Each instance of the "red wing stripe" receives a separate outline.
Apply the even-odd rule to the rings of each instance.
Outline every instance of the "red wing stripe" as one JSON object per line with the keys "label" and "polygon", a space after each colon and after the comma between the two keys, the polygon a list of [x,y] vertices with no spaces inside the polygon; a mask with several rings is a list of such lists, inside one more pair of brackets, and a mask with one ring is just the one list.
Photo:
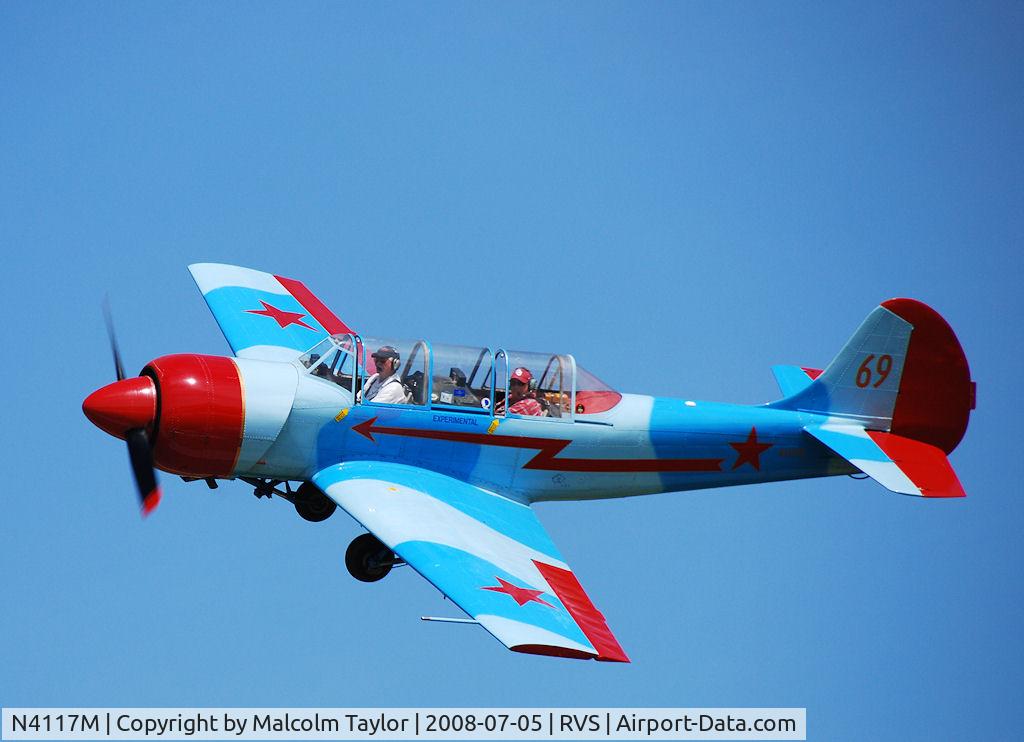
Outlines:
{"label": "red wing stripe", "polygon": [[624,662],[631,662],[608,627],[603,615],[597,610],[584,591],[574,574],[570,571],[534,560],[534,563],[554,592],[598,652],[597,660]]}
{"label": "red wing stripe", "polygon": [[351,329],[343,322],[306,287],[302,282],[274,275],[282,285],[310,314],[329,334],[341,334],[352,333]]}
{"label": "red wing stripe", "polygon": [[881,449],[920,490],[925,497],[965,497],[966,493],[942,450],[932,445],[894,434],[868,430],[868,434]]}

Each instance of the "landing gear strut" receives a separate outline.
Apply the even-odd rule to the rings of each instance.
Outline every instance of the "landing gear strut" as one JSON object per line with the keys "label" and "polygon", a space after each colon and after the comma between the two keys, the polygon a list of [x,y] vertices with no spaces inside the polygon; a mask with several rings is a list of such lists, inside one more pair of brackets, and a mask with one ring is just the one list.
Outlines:
{"label": "landing gear strut", "polygon": [[371,533],[364,533],[353,540],[346,551],[345,562],[347,569],[354,578],[363,582],[375,582],[386,576],[394,566],[405,563]]}
{"label": "landing gear strut", "polygon": [[[307,521],[320,522],[330,517],[336,510],[337,504],[323,493],[320,489],[310,482],[303,482],[297,490],[293,491],[289,482],[281,480],[262,479],[247,477],[240,478],[254,487],[254,494],[257,498],[277,496],[293,504],[298,514]],[[284,489],[279,488],[283,483]]]}

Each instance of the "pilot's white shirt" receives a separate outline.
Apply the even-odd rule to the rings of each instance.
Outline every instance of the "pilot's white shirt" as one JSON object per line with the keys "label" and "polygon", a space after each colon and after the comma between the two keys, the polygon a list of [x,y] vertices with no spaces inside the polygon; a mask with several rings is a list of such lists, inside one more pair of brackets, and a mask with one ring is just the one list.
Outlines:
{"label": "pilot's white shirt", "polygon": [[382,382],[378,381],[379,374],[375,373],[365,381],[362,391],[362,399],[372,401],[376,403],[398,404],[406,402],[406,395],[404,386],[400,380],[396,372]]}

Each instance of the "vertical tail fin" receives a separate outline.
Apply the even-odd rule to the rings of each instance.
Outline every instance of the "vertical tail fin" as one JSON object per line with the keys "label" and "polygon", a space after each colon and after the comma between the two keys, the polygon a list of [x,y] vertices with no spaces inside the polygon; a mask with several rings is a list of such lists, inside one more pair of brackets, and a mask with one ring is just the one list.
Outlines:
{"label": "vertical tail fin", "polygon": [[847,418],[870,430],[887,432],[932,445],[947,453],[954,449],[962,438],[975,402],[975,388],[963,350],[955,334],[946,321],[930,307],[916,300],[897,298],[884,302],[872,311],[835,358],[816,379],[792,395],[768,405],[775,408],[805,411]]}

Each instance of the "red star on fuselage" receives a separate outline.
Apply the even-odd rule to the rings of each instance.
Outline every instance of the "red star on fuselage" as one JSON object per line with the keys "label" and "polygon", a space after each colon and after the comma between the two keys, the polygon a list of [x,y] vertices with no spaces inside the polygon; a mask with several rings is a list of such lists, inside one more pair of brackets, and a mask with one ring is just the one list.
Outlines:
{"label": "red star on fuselage", "polygon": [[508,582],[497,576],[496,579],[500,584],[500,586],[486,586],[481,589],[497,592],[505,593],[514,599],[518,605],[522,606],[529,602],[533,601],[552,608],[551,604],[538,597],[544,591],[519,587]]}
{"label": "red star on fuselage", "polygon": [[303,313],[291,312],[279,309],[261,300],[264,310],[245,310],[245,312],[271,317],[276,321],[281,328],[285,328],[293,324],[315,331],[314,328],[302,321],[302,317],[307,316]]}
{"label": "red star on fuselage", "polygon": [[758,443],[757,438],[756,427],[752,427],[746,441],[739,443],[729,443],[739,454],[736,461],[732,467],[732,471],[738,468],[745,463],[749,463],[755,470],[760,471],[760,463],[759,458],[762,453],[775,444],[767,443]]}

